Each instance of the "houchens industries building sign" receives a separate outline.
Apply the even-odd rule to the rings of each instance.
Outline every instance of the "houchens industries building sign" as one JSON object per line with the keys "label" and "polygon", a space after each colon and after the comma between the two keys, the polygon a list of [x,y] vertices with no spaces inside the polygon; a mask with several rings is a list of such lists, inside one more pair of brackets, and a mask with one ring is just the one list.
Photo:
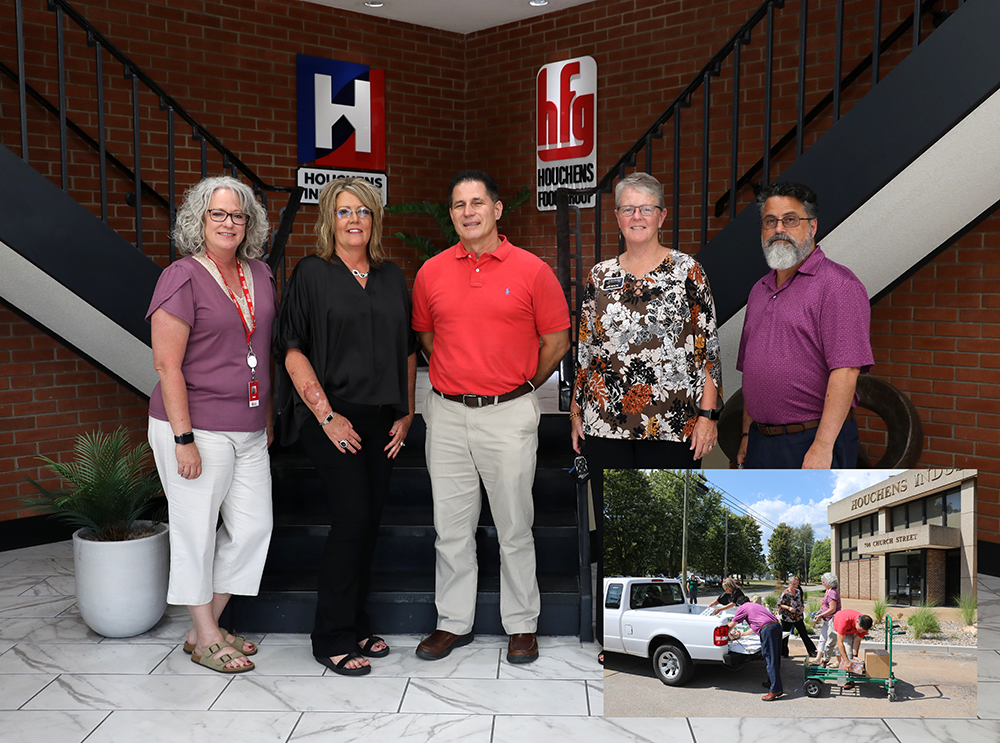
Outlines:
{"label": "houchens industries building sign", "polygon": [[385,117],[384,70],[371,68],[365,65],[297,54],[297,89],[298,163],[315,163],[316,167],[299,167],[297,177],[298,185],[304,188],[303,203],[317,203],[319,193],[327,182],[341,176],[354,176],[366,179],[381,190],[384,205],[387,198],[385,139]]}
{"label": "houchens industries building sign", "polygon": [[[536,108],[537,130],[536,157],[537,178],[536,185],[536,206],[541,211],[555,210],[556,206],[555,191],[561,187],[576,189],[591,188],[597,185],[597,64],[591,56],[585,56],[541,66],[536,78]],[[570,203],[582,207],[594,207],[594,195],[585,197],[570,194]]]}

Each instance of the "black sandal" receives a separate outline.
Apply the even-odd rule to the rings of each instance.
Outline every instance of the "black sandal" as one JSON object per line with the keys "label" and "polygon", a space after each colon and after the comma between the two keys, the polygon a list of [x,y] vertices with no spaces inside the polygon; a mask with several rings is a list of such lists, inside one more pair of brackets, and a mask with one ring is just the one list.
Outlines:
{"label": "black sandal", "polygon": [[370,650],[371,647],[378,642],[385,642],[383,638],[373,635],[367,638],[363,644],[359,644],[359,651],[362,656],[373,658],[381,658],[387,656],[391,649],[387,646],[377,651]]}
{"label": "black sandal", "polygon": [[360,654],[354,651],[347,653],[339,662],[334,663],[330,657],[322,656],[314,656],[315,660],[336,673],[347,676],[359,676],[366,675],[371,672],[371,665],[366,665],[349,669],[346,664],[352,660],[361,658]]}

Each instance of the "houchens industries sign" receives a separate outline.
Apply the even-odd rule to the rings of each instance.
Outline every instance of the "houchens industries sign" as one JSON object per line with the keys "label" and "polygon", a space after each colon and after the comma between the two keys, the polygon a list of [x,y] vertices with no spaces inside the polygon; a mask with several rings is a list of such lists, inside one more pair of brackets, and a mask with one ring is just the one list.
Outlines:
{"label": "houchens industries sign", "polygon": [[[559,187],[576,188],[589,188],[597,185],[597,121],[597,64],[591,56],[586,56],[541,66],[536,78],[536,110],[537,128],[536,161],[537,174],[536,205],[540,211],[555,210],[555,192]],[[595,196],[583,197],[571,194],[570,203],[582,207],[594,207]]]}
{"label": "houchens industries sign", "polygon": [[365,178],[381,189],[384,204],[387,196],[385,141],[385,115],[384,70],[371,68],[364,65],[299,54],[297,60],[298,163],[314,163],[319,168],[299,168],[297,183],[305,188],[303,203],[317,203],[318,194],[324,184],[335,177],[354,176]]}

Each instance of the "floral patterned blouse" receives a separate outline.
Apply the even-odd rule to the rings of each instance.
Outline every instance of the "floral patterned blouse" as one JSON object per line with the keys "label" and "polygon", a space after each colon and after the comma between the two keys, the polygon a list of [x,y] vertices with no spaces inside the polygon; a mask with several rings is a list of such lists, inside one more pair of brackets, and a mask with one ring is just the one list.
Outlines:
{"label": "floral patterned blouse", "polygon": [[659,266],[639,279],[622,269],[617,257],[594,265],[584,292],[578,340],[578,367],[575,392],[577,405],[581,408],[584,435],[615,439],[644,439],[680,442],[688,439],[693,430],[708,371],[722,399],[721,363],[714,304],[707,278],[698,262],[682,252],[671,250]]}

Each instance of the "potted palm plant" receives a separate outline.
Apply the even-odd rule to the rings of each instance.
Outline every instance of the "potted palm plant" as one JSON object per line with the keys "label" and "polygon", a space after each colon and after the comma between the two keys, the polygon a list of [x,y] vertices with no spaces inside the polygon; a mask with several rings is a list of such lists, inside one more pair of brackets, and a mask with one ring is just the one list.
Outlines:
{"label": "potted palm plant", "polygon": [[165,611],[169,562],[168,534],[165,524],[143,519],[162,489],[156,471],[148,467],[149,447],[145,442],[130,447],[124,428],[111,433],[91,432],[77,437],[73,461],[62,463],[41,456],[48,471],[68,484],[66,489],[50,490],[28,478],[39,493],[25,504],[79,527],[73,536],[77,603],[85,623],[97,633],[109,637],[127,637],[143,633],[157,623]]}

